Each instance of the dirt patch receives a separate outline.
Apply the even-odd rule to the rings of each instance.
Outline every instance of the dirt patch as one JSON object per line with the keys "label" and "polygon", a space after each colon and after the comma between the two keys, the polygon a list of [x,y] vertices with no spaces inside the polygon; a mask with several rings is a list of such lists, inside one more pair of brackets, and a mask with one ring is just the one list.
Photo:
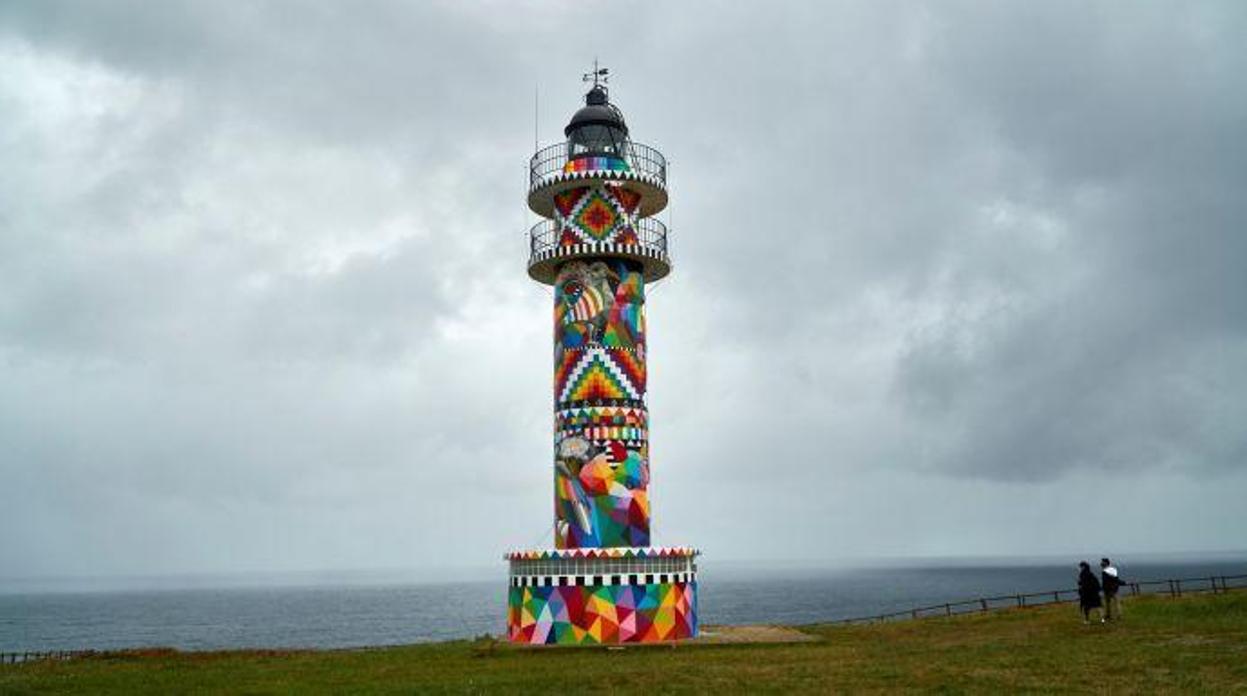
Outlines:
{"label": "dirt patch", "polygon": [[1223,642],[1212,637],[1193,635],[1184,635],[1166,641],[1166,644],[1172,645],[1189,646],[1198,646],[1215,645]]}

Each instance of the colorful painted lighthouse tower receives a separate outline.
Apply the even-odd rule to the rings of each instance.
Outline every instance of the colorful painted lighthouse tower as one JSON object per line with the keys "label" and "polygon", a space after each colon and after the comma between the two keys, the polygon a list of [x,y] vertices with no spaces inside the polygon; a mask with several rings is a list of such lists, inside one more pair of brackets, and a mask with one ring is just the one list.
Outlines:
{"label": "colorful painted lighthouse tower", "polygon": [[605,69],[594,68],[584,107],[578,110],[564,130],[566,141],[538,150],[531,159],[528,206],[544,219],[531,229],[528,273],[534,280],[554,287],[554,548],[509,552],[508,636],[513,643],[570,644],[672,641],[697,636],[696,549],[651,545],[649,417],[646,402],[647,351],[645,312],[646,285],[670,274],[666,227],[653,216],[667,206],[667,163],[661,152],[631,140],[622,112],[609,101]]}

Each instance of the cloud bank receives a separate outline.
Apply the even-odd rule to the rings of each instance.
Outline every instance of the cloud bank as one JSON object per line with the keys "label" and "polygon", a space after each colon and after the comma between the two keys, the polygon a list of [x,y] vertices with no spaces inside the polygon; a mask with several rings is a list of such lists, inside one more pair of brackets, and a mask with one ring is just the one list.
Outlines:
{"label": "cloud bank", "polygon": [[1238,46],[1247,15],[1236,3],[848,5],[620,7],[369,3],[351,8],[276,2],[253,5],[34,2],[0,11],[0,395],[0,527],[0,576],[295,570],[313,568],[489,566],[509,546],[550,543],[549,293],[527,280],[524,197],[537,87],[539,139],[552,142],[580,100],[579,75],[596,55],[614,72],[613,94],[638,138],[671,157],[674,275],[650,291],[655,540],[700,545],[721,558],[1063,552],[1087,548],[1170,550],[1236,548],[1247,525],[1247,346],[1245,58]]}

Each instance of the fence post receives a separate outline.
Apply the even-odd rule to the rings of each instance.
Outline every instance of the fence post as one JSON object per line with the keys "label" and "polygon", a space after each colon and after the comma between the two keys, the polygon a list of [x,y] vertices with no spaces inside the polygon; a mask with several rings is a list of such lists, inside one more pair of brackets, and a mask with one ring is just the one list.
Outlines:
{"label": "fence post", "polygon": [[1171,598],[1176,596],[1174,587],[1174,583],[1172,579],[1167,580],[1167,581]]}
{"label": "fence post", "polygon": [[945,606],[946,612],[946,616],[950,616],[952,615],[951,610],[951,605],[947,603],[943,606]]}
{"label": "fence post", "polygon": [[981,597],[980,602],[982,609],[982,611],[987,612],[988,610],[988,604],[986,599]]}

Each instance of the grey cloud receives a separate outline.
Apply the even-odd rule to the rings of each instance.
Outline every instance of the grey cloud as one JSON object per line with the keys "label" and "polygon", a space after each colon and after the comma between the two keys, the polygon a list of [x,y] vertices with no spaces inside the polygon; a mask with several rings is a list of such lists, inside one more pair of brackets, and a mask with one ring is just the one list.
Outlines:
{"label": "grey cloud", "polygon": [[[1095,498],[1061,493],[1115,482],[1138,543],[1182,544],[1183,530],[1157,529],[1150,509],[1187,513],[1241,491],[1245,449],[1244,228],[1244,60],[1236,42],[1247,16],[1236,4],[829,5],[528,8],[388,3],[314,7],[294,3],[81,5],[40,2],[0,7],[0,121],[0,476],[0,526],[38,529],[30,540],[0,542],[0,574],[305,568],[494,560],[502,546],[539,543],[549,522],[549,297],[524,277],[524,166],[531,147],[534,85],[540,87],[540,140],[554,139],[581,96],[578,75],[596,54],[613,69],[612,91],[637,137],[671,156],[674,275],[649,292],[655,525],[660,543],[702,543],[724,557],[753,554],[970,553],[1060,546],[1034,530],[1038,514],[1074,521]],[[1186,527],[1193,546],[1233,544],[1233,535]],[[40,550],[52,538],[81,538],[77,553]],[[585,24],[622,30],[617,49]],[[1242,514],[1220,508],[1221,528],[1242,527]],[[1040,501],[1032,516],[1009,505],[1020,499]]]}
{"label": "grey cloud", "polygon": [[[767,43],[767,81],[742,70],[749,105],[772,124],[748,131],[736,175],[698,179],[700,194],[749,204],[706,207],[712,219],[685,221],[681,249],[689,264],[716,276],[706,302],[729,339],[757,347],[755,404],[769,400],[786,413],[747,435],[791,452],[783,422],[844,441],[837,422],[867,410],[801,375],[831,343],[871,341],[894,359],[868,379],[894,397],[893,408],[867,426],[883,445],[854,455],[883,463],[1003,480],[1052,480],[1072,470],[1177,467],[1191,474],[1241,467],[1242,438],[1224,426],[1236,413],[1209,391],[1231,390],[1241,360],[1243,276],[1235,268],[1242,243],[1231,220],[1241,219],[1242,159],[1231,127],[1242,107],[1230,32],[1220,26],[1225,6],[1152,10],[1124,20],[1103,8],[997,6],[908,12],[879,43],[853,49],[870,58],[849,70],[834,61],[836,40]],[[876,310],[879,322],[857,322],[827,330],[856,308]]]}

